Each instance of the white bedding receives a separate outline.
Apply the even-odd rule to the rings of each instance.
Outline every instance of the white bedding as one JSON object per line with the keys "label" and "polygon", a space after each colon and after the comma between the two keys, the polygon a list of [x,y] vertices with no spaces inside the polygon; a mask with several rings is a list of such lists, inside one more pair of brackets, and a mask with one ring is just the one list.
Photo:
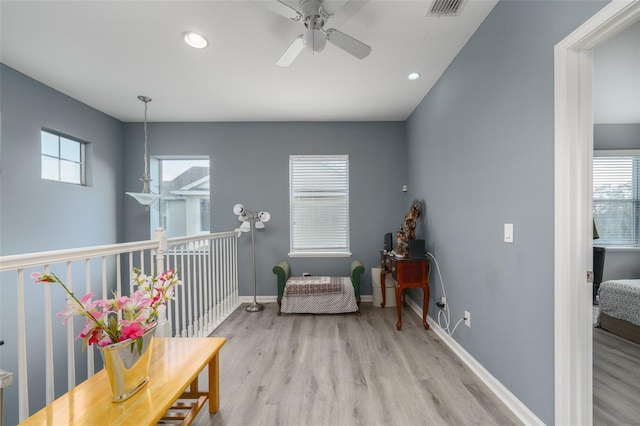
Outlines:
{"label": "white bedding", "polygon": [[326,294],[306,294],[303,296],[286,296],[286,290],[281,302],[281,312],[286,313],[306,313],[319,314],[330,313],[328,314],[355,312],[359,310],[356,302],[354,289],[349,277],[340,277],[342,286],[342,291],[338,293]]}
{"label": "white bedding", "polygon": [[640,326],[640,279],[627,279],[623,280],[611,280],[601,283],[598,292],[600,313],[604,313],[609,316],[629,322]]}

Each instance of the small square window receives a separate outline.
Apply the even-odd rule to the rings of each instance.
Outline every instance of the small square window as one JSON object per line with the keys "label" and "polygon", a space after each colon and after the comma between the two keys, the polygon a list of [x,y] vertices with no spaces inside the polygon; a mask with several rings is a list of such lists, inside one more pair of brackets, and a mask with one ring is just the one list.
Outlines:
{"label": "small square window", "polygon": [[79,141],[49,131],[41,130],[41,178],[44,179],[81,185],[85,185],[85,149],[86,143]]}

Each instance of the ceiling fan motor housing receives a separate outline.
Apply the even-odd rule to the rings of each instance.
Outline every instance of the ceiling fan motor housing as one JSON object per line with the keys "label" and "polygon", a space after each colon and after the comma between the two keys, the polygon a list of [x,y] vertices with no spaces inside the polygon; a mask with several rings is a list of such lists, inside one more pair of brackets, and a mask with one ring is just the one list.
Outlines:
{"label": "ceiling fan motor housing", "polygon": [[305,18],[305,25],[307,29],[303,36],[304,46],[315,53],[323,51],[326,45],[326,35],[322,29],[324,23],[322,19],[316,16]]}
{"label": "ceiling fan motor housing", "polygon": [[[286,12],[282,14],[293,21],[298,22],[302,21],[306,29],[303,33],[298,36],[276,62],[278,66],[289,66],[302,50],[306,49],[310,50],[314,53],[323,51],[328,41],[344,51],[359,59],[363,59],[369,55],[371,47],[360,41],[334,28],[324,30],[324,25],[332,15],[324,9],[324,0],[299,0],[297,9],[293,7],[284,0],[276,0],[281,6],[285,7]],[[294,17],[290,16],[293,11]]]}
{"label": "ceiling fan motor housing", "polygon": [[321,11],[322,5],[322,0],[301,0],[299,4],[299,9],[302,13],[302,14],[305,19],[309,17],[318,16],[323,12]]}

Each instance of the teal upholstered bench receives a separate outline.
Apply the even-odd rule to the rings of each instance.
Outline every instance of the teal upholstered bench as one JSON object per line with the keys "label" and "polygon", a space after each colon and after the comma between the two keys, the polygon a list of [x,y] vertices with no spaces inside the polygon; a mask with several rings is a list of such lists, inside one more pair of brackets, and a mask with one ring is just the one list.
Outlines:
{"label": "teal upholstered bench", "polygon": [[365,269],[360,261],[354,260],[351,264],[348,276],[335,277],[321,276],[302,277],[292,275],[290,264],[284,260],[273,266],[273,273],[277,275],[278,295],[278,317],[282,312],[289,313],[338,313],[355,312],[360,316],[360,287],[361,277]]}

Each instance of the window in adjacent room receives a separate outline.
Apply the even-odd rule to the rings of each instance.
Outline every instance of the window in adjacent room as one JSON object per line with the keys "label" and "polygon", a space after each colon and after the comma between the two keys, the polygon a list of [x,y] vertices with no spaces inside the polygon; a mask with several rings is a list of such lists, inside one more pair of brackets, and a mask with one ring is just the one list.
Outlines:
{"label": "window in adjacent room", "polygon": [[151,224],[151,236],[157,226],[163,227],[168,237],[188,236],[210,232],[210,174],[208,157],[176,157],[160,156],[152,158],[152,186],[157,189],[161,196],[161,202],[151,206],[154,212]]}
{"label": "window in adjacent room", "polygon": [[86,185],[85,157],[86,143],[48,130],[41,130],[41,178],[43,179],[75,184],[82,185]]}
{"label": "window in adjacent room", "polygon": [[289,160],[290,194],[290,256],[350,256],[349,219],[349,155],[290,155]]}
{"label": "window in adjacent room", "polygon": [[593,163],[593,215],[598,235],[597,245],[631,247],[640,247],[640,150],[631,150],[629,151],[595,151]]}

